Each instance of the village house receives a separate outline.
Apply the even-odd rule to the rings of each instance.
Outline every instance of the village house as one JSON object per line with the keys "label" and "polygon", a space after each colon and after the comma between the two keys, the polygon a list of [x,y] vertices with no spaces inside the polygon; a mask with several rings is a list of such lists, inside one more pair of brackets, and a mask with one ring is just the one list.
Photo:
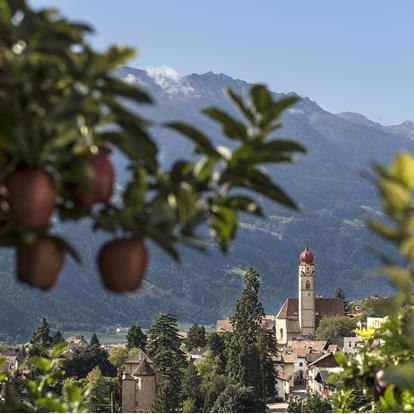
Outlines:
{"label": "village house", "polygon": [[15,350],[2,350],[4,351],[0,351],[0,359],[2,359],[3,360],[0,366],[0,372],[13,371],[17,369],[18,368],[17,353]]}
{"label": "village house", "polygon": [[78,336],[71,336],[66,339],[66,341],[68,344],[68,348],[71,353],[77,349],[82,348],[88,346],[88,343],[82,334]]}
{"label": "village house", "polygon": [[339,365],[336,361],[335,357],[333,353],[325,353],[318,358],[313,361],[308,363],[307,387],[308,393],[317,393],[325,397],[329,395],[335,388],[334,384],[332,384],[327,380],[331,375],[340,371]]}
{"label": "village house", "polygon": [[290,393],[291,387],[290,382],[291,384],[291,376],[290,376],[284,372],[280,366],[279,365],[279,369],[276,369],[275,389],[275,393],[276,397],[280,398],[286,401]]}

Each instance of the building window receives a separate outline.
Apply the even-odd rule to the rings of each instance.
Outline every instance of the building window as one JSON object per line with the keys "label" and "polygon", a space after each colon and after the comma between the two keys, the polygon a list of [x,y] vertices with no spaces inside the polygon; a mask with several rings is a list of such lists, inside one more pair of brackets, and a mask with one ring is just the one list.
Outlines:
{"label": "building window", "polygon": [[349,347],[352,347],[351,341],[349,341]]}
{"label": "building window", "polygon": [[278,384],[278,381],[276,379],[275,384]]}
{"label": "building window", "polygon": [[305,285],[306,289],[310,289],[311,288],[311,284],[309,280],[307,280]]}
{"label": "building window", "polygon": [[299,362],[299,366],[302,367],[303,366],[303,362]]}
{"label": "building window", "polygon": [[283,338],[284,334],[283,328],[280,328],[280,337]]}

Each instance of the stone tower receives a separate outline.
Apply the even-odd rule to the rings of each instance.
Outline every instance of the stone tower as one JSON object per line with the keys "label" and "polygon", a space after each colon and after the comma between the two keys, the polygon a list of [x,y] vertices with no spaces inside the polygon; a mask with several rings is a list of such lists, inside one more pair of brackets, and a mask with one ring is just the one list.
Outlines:
{"label": "stone tower", "polygon": [[299,319],[299,328],[302,335],[315,334],[315,267],[313,261],[313,255],[307,245],[300,255],[299,273],[298,277],[299,281],[298,307]]}
{"label": "stone tower", "polygon": [[122,380],[122,412],[141,412],[149,410],[156,396],[157,390],[156,373],[149,363],[146,357],[145,357],[131,373],[124,373]]}

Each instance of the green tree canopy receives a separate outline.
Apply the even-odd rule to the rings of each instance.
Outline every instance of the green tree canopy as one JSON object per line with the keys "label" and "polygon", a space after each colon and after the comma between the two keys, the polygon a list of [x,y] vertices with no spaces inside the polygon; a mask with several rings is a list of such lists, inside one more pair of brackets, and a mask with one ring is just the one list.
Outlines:
{"label": "green tree canopy", "polygon": [[345,291],[341,288],[337,288],[334,295],[335,298],[339,298],[345,301],[346,297]]}
{"label": "green tree canopy", "polygon": [[116,375],[116,369],[111,363],[108,358],[109,356],[106,350],[96,346],[87,346],[75,350],[71,358],[67,360],[65,365],[66,377],[84,378],[96,367],[98,367],[102,375],[112,377]]}
{"label": "green tree canopy", "polygon": [[203,401],[203,395],[201,389],[201,379],[196,368],[194,364],[190,364],[185,370],[182,378],[181,389],[182,401],[189,400],[193,401],[194,408],[193,412],[197,412],[202,409]]}
{"label": "green tree canopy", "polygon": [[127,348],[130,349],[135,348],[139,348],[145,351],[147,338],[140,327],[136,325],[132,325],[128,330],[126,338],[127,338]]}
{"label": "green tree canopy", "polygon": [[206,331],[204,326],[200,326],[197,324],[193,324],[190,328],[188,334],[188,338],[187,336],[186,342],[189,348],[192,349],[199,347],[204,348],[207,344],[207,340]]}
{"label": "green tree canopy", "polygon": [[228,413],[250,413],[264,412],[265,408],[263,401],[257,398],[252,387],[247,387],[231,384],[220,394],[213,408],[213,412]]}
{"label": "green tree canopy", "polygon": [[52,338],[52,344],[53,346],[60,343],[65,341],[65,339],[61,331],[59,330],[57,331],[56,331]]}
{"label": "green tree canopy", "polygon": [[357,326],[357,323],[355,319],[352,319],[345,316],[335,316],[331,317],[322,318],[316,331],[316,336],[318,339],[332,341],[336,338],[355,336],[355,330]]}

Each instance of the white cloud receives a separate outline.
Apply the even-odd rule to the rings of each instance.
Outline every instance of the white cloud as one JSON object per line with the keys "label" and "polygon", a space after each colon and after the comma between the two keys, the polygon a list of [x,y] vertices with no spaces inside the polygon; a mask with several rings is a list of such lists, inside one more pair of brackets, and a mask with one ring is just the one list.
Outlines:
{"label": "white cloud", "polygon": [[190,85],[188,83],[185,78],[182,78],[175,69],[167,65],[163,64],[163,65],[156,67],[149,67],[146,69],[148,76],[152,78],[156,84],[157,84],[167,93],[171,95],[180,93],[186,95],[193,95],[195,92],[194,88]]}

